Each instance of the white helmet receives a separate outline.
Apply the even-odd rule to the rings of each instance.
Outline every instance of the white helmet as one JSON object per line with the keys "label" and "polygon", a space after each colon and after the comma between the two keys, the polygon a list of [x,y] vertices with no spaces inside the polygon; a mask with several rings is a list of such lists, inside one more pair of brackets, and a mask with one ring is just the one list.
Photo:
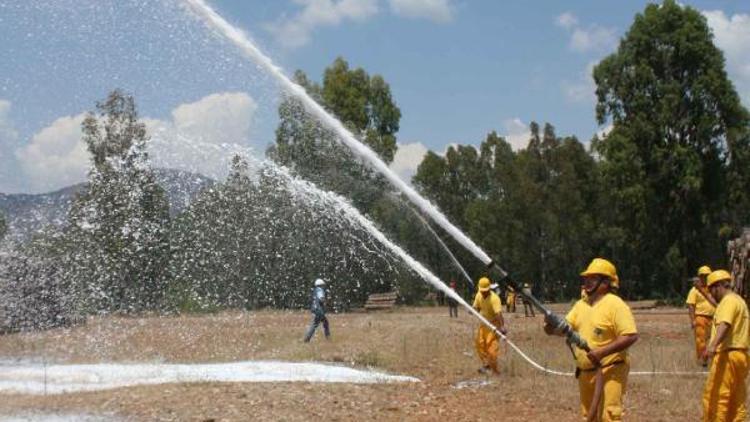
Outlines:
{"label": "white helmet", "polygon": [[318,287],[320,286],[324,286],[325,284],[325,282],[321,279],[319,278],[315,280],[314,285],[314,286]]}

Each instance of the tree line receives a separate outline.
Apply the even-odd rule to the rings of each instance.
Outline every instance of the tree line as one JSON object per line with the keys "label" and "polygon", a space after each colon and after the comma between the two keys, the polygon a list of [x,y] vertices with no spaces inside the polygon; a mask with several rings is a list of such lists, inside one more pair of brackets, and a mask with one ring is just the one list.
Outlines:
{"label": "tree line", "polygon": [[557,137],[551,124],[530,126],[531,136],[525,149],[513,152],[504,140],[491,132],[478,148],[467,146],[450,147],[444,157],[430,152],[419,167],[413,183],[437,204],[455,221],[523,279],[533,281],[538,291],[548,298],[576,292],[577,270],[594,256],[605,256],[617,263],[625,294],[632,297],[673,296],[685,292],[686,281],[700,265],[725,266],[724,244],[750,221],[750,118],[725,70],[723,53],[713,44],[713,37],[704,17],[696,10],[669,0],[660,5],[649,5],[636,18],[616,50],[594,68],[593,77],[596,84],[596,118],[600,124],[612,124],[610,133],[592,138],[587,150],[575,137]]}
{"label": "tree line", "polygon": [[426,289],[409,287],[415,276],[355,221],[342,198],[292,176],[287,170],[269,161],[260,161],[251,157],[234,156],[228,178],[203,189],[185,210],[171,217],[165,191],[156,182],[147,151],[148,138],[144,124],[139,121],[133,97],[115,89],[82,123],[83,139],[92,158],[86,187],[76,196],[63,227],[49,227],[29,241],[11,248],[7,254],[0,254],[0,328],[7,330],[46,328],[70,323],[83,315],[114,312],[121,313],[199,311],[210,311],[227,308],[304,307],[309,304],[311,281],[320,276],[329,280],[333,309],[344,310],[363,304],[369,293],[387,291],[401,284],[404,301],[423,296]]}

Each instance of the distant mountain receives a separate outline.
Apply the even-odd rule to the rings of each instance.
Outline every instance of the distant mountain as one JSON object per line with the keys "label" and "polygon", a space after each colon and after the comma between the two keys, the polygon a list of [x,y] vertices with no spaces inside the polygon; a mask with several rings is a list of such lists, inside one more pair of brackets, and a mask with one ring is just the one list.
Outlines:
{"label": "distant mountain", "polygon": [[[9,237],[16,239],[24,239],[48,225],[61,226],[66,222],[68,211],[77,193],[85,189],[86,183],[80,183],[53,192],[40,194],[6,194],[0,193],[0,208],[9,226]],[[156,169],[155,173],[158,183],[165,189],[170,206],[170,214],[174,215],[184,210],[201,190],[214,184],[214,180],[202,175],[179,170],[165,169]]]}
{"label": "distant mountain", "polygon": [[66,221],[67,213],[76,194],[84,188],[85,184],[81,183],[48,193],[40,194],[0,194],[0,208],[6,220],[9,230],[8,236],[14,238],[25,238],[48,225],[60,226]]}
{"label": "distant mountain", "polygon": [[215,184],[215,180],[199,174],[180,170],[168,169],[154,169],[157,181],[166,192],[170,207],[170,214],[174,216],[187,208],[200,191]]}

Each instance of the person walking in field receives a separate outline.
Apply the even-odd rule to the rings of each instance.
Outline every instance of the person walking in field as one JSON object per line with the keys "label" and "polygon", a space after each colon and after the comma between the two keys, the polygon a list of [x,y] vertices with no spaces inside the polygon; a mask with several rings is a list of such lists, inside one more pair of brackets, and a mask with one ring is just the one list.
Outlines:
{"label": "person walking in field", "polygon": [[525,294],[522,297],[522,302],[524,309],[525,317],[530,317],[528,316],[534,317],[535,315],[534,311],[533,306],[530,301],[525,297],[531,296],[532,292],[531,287],[529,283],[524,283],[523,285],[522,292]]}
{"label": "person walking in field", "polygon": [[[566,321],[588,344],[590,351],[575,350],[577,367],[576,374],[578,380],[582,415],[589,420],[606,421],[622,421],[623,411],[623,397],[625,393],[630,366],[630,362],[627,351],[639,338],[632,312],[626,303],[612,291],[612,283],[620,286],[615,267],[609,260],[596,257],[581,274],[582,284],[586,291],[586,298],[578,300],[566,316]],[[548,334],[562,335],[551,320],[545,322],[544,330]],[[601,370],[602,386],[599,403],[592,403],[596,395],[596,381]],[[596,412],[593,418],[588,417],[591,410]]]}
{"label": "person walking in field", "polygon": [[[506,334],[502,312],[501,302],[499,296],[491,290],[491,282],[486,276],[479,279],[478,287],[478,291],[475,296],[473,306],[479,313],[499,330],[502,334]],[[480,373],[486,374],[490,372],[498,374],[499,337],[492,329],[480,322],[475,339],[475,348],[483,366],[479,370]]]}
{"label": "person walking in field", "polygon": [[321,279],[315,279],[314,286],[312,293],[312,298],[311,311],[313,314],[313,319],[304,337],[304,342],[309,342],[314,334],[319,324],[323,324],[325,338],[330,340],[330,335],[329,322],[325,314],[326,308],[326,301],[325,282]]}
{"label": "person walking in field", "polygon": [[711,273],[711,269],[707,266],[703,266],[698,269],[698,274],[693,286],[689,292],[686,300],[691,326],[694,332],[697,361],[703,366],[707,366],[708,362],[705,358],[705,351],[712,324],[714,312],[717,304],[715,300],[707,290],[706,281],[706,277]]}
{"label": "person walking in field", "polygon": [[[458,308],[458,302],[454,299],[449,296],[446,297],[449,309],[449,314],[451,318],[457,318],[458,316],[457,310]],[[452,280],[450,283],[450,287],[454,292],[456,289],[456,282]]]}
{"label": "person walking in field", "polygon": [[706,359],[710,361],[710,371],[704,387],[702,402],[703,406],[703,422],[738,422],[747,420],[746,399],[746,379],[748,375],[748,348],[750,344],[750,324],[747,304],[744,299],[731,290],[731,276],[726,270],[718,270],[710,273],[707,278],[707,283],[710,293],[718,302],[714,315],[710,342],[704,353]]}

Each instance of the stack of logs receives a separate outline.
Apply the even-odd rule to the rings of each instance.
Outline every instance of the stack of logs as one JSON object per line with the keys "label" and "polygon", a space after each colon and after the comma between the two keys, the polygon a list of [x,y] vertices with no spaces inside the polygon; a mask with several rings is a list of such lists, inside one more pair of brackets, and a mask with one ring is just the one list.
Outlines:
{"label": "stack of logs", "polygon": [[399,294],[395,291],[390,291],[392,292],[370,294],[364,307],[367,311],[380,310],[387,310],[392,308],[395,304]]}
{"label": "stack of logs", "polygon": [[729,267],[732,273],[734,290],[739,294],[744,297],[746,301],[750,301],[750,227],[746,227],[738,238],[729,241],[727,247],[727,254],[729,258]]}

